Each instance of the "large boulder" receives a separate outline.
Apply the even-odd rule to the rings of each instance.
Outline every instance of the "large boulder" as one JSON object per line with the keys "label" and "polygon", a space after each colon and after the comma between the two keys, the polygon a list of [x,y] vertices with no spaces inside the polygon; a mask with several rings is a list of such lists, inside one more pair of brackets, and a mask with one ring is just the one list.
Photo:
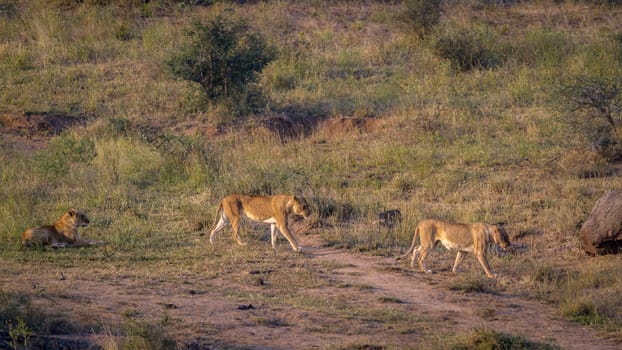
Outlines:
{"label": "large boulder", "polygon": [[619,253],[622,248],[622,191],[618,190],[608,192],[596,202],[589,216],[582,226],[580,232],[583,249],[588,253],[593,255],[600,254]]}

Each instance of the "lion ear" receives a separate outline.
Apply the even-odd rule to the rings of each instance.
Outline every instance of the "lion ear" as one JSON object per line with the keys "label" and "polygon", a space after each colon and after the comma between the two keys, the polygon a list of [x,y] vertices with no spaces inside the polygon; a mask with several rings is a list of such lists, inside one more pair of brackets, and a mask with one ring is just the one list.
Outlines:
{"label": "lion ear", "polygon": [[76,214],[76,210],[72,208],[68,210],[68,212],[70,216],[75,216]]}

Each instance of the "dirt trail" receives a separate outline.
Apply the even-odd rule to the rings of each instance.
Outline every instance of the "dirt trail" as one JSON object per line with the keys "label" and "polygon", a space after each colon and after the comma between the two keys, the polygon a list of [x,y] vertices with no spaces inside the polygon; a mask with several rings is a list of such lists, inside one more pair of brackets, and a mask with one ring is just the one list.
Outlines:
{"label": "dirt trail", "polygon": [[[593,330],[562,320],[554,309],[535,301],[528,301],[512,295],[479,293],[467,293],[453,292],[441,287],[436,287],[418,278],[417,274],[409,276],[390,270],[396,263],[394,258],[371,257],[330,248],[318,248],[314,241],[312,246],[306,248],[306,253],[313,258],[328,261],[332,261],[345,267],[335,270],[340,274],[337,278],[347,282],[372,286],[375,293],[382,296],[397,298],[403,302],[412,305],[420,313],[440,318],[452,323],[455,328],[465,331],[477,327],[486,327],[514,335],[521,335],[533,341],[544,341],[558,345],[566,349],[620,349],[622,345],[596,336]],[[479,316],[482,312],[482,305],[486,306],[488,312],[485,318]],[[438,278],[442,279],[442,273],[438,273]],[[407,263],[400,260],[400,266]]]}
{"label": "dirt trail", "polygon": [[[265,297],[250,299],[231,298],[228,291],[247,287],[247,297],[271,291],[260,286],[242,285],[234,281],[250,277],[248,271],[240,271],[237,276],[227,275],[214,279],[197,279],[195,275],[184,275],[183,268],[178,275],[147,278],[108,270],[84,274],[80,268],[49,269],[44,272],[0,267],[0,289],[33,295],[33,303],[52,313],[78,324],[92,322],[122,325],[125,317],[144,319],[156,325],[166,319],[175,326],[174,337],[181,342],[180,348],[197,349],[219,349],[233,346],[248,349],[325,349],[339,344],[350,348],[366,348],[362,344],[395,348],[411,348],[421,341],[420,325],[429,329],[441,326],[453,333],[487,327],[513,335],[521,335],[530,340],[556,344],[566,349],[620,349],[621,344],[597,337],[593,330],[560,319],[553,309],[540,303],[505,294],[472,293],[454,292],[439,284],[450,273],[441,271],[430,276],[402,269],[407,262],[400,261],[397,265],[393,258],[367,256],[338,249],[320,247],[316,234],[300,237],[306,258],[330,267],[321,272],[336,285],[365,286],[359,289],[331,286],[301,292],[320,297],[353,300],[360,306],[378,309],[393,309],[423,317],[423,323],[410,328],[402,322],[378,328],[363,317],[342,317],[329,311],[313,311],[308,308],[294,308]],[[103,344],[117,341],[112,329],[108,335],[70,334],[54,338]],[[378,300],[399,301],[394,303],[383,303]],[[254,305],[248,308],[242,308],[250,302]],[[18,275],[20,283],[15,282]]]}

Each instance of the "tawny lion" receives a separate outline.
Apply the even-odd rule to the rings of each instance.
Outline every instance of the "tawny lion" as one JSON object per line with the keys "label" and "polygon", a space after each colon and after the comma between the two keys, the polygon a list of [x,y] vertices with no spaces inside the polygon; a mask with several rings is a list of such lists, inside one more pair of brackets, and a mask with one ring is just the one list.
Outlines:
{"label": "tawny lion", "polygon": [[[465,224],[461,223],[452,223],[436,220],[423,220],[417,226],[414,233],[412,243],[408,251],[403,255],[397,258],[398,260],[405,257],[412,252],[411,266],[414,267],[416,257],[420,254],[418,261],[421,271],[431,274],[432,270],[427,268],[425,260],[431,250],[439,240],[447,249],[454,249],[458,251],[452,270],[453,274],[457,272],[457,268],[468,252],[474,253],[477,259],[484,270],[488,278],[493,278],[497,276],[492,273],[485,254],[487,244],[493,242],[505,249],[510,246],[510,241],[507,233],[504,228],[494,225],[482,223]],[[420,245],[415,247],[417,236],[420,236]]]}
{"label": "tawny lion", "polygon": [[238,244],[245,245],[241,240],[239,236],[239,224],[242,216],[246,217],[252,221],[266,223],[271,225],[271,239],[272,247],[276,249],[277,228],[289,242],[293,250],[297,252],[302,252],[297,240],[290,231],[288,227],[288,218],[289,214],[295,214],[307,218],[310,214],[310,209],[305,198],[291,195],[278,195],[270,196],[250,195],[232,194],[225,197],[220,201],[215,221],[210,234],[210,242],[213,246],[215,235],[229,223],[232,225],[233,237]]}
{"label": "tawny lion", "polygon": [[79,247],[103,244],[103,241],[98,241],[82,239],[78,232],[78,227],[86,227],[90,222],[87,216],[83,213],[71,208],[63,216],[52,225],[42,226],[28,229],[24,231],[21,237],[21,241],[23,246],[40,245],[49,245],[53,247]]}

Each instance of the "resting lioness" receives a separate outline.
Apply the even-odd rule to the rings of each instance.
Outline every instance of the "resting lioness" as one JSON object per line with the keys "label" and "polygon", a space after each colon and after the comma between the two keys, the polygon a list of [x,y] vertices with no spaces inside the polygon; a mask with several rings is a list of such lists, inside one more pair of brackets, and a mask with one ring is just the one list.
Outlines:
{"label": "resting lioness", "polygon": [[302,216],[305,218],[310,215],[310,210],[305,198],[291,195],[262,196],[256,195],[252,196],[237,194],[232,194],[223,198],[219,204],[214,226],[212,227],[210,235],[210,242],[213,246],[215,234],[223,228],[227,223],[231,223],[234,238],[238,244],[244,245],[239,236],[239,225],[241,217],[244,216],[255,222],[269,223],[271,226],[271,239],[272,247],[276,248],[276,228],[280,231],[289,242],[295,252],[302,251],[296,239],[290,232],[287,226],[289,214],[294,214]]}
{"label": "resting lioness", "polygon": [[[408,251],[397,259],[403,258],[412,252],[411,265],[413,267],[417,255],[420,254],[418,261],[422,272],[431,273],[432,271],[426,267],[425,260],[429,252],[436,244],[439,240],[448,249],[456,249],[458,252],[452,270],[455,274],[458,266],[468,252],[473,252],[484,270],[488,278],[493,278],[497,276],[492,273],[485,254],[487,244],[493,242],[504,249],[510,246],[509,236],[504,228],[483,223],[466,224],[445,222],[437,220],[423,220],[417,226],[414,233],[412,243]],[[415,247],[416,241],[418,234],[420,238],[420,246]]]}
{"label": "resting lioness", "polygon": [[100,241],[86,240],[81,238],[78,232],[78,227],[86,227],[89,223],[88,217],[83,213],[71,208],[63,216],[52,225],[50,225],[27,229],[21,236],[22,245],[27,246],[39,244],[40,245],[49,245],[55,247],[80,247],[104,243]]}

